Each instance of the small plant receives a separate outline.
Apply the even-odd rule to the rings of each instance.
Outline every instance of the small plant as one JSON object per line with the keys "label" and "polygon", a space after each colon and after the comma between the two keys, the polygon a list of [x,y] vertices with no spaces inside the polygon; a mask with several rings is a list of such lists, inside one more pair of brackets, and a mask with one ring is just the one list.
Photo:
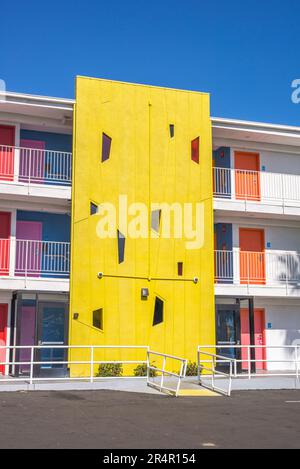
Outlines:
{"label": "small plant", "polygon": [[[145,364],[139,364],[134,370],[134,376],[139,377],[143,377],[147,376],[147,365]],[[157,374],[156,370],[150,369],[149,372],[149,376],[152,377],[156,377],[157,375]],[[150,365],[153,366],[153,363]]]}
{"label": "small plant", "polygon": [[186,376],[197,376],[198,372],[198,366],[196,362],[189,361],[187,365],[186,374]]}
{"label": "small plant", "polygon": [[97,372],[96,377],[121,377],[123,373],[123,368],[121,364],[115,363],[107,363],[105,364],[100,364]]}

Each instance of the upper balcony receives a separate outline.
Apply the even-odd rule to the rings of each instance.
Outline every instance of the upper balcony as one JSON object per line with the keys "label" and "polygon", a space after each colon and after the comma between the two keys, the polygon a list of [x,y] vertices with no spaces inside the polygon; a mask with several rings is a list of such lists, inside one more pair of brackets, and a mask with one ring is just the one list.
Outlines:
{"label": "upper balcony", "polygon": [[73,109],[74,101],[66,99],[6,92],[0,93],[0,204],[5,208],[19,208],[26,209],[34,205],[36,210],[56,210],[64,213],[70,211],[71,188],[72,142]]}
{"label": "upper balcony", "polygon": [[215,295],[245,296],[249,295],[253,296],[274,297],[300,297],[300,253],[292,251],[278,251],[268,250],[261,252],[249,252],[240,250],[240,248],[234,248],[232,251],[222,250],[215,251]]}
{"label": "upper balcony", "polygon": [[10,238],[11,239],[0,239],[0,288],[7,290],[24,290],[47,291],[69,291],[70,261],[70,242],[64,242],[42,241]]}
{"label": "upper balcony", "polygon": [[58,199],[69,200],[71,196],[72,153],[68,152],[26,147],[0,145],[0,193],[4,194],[16,199],[26,196],[32,196],[39,197],[44,200],[47,198],[51,200]]}
{"label": "upper balcony", "polygon": [[254,213],[258,216],[264,216],[268,214],[272,216],[281,215],[296,217],[300,216],[300,175],[247,170],[214,167],[213,170],[213,179],[214,205],[215,209],[236,212],[245,212]]}

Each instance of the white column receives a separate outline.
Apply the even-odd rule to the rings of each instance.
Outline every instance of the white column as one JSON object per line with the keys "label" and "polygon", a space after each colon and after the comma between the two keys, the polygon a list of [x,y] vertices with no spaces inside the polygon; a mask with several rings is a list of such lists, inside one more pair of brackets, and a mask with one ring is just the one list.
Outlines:
{"label": "white column", "polygon": [[14,182],[18,182],[19,174],[20,151],[19,149],[20,143],[20,124],[17,124],[15,127],[15,148],[16,146],[14,153]]}
{"label": "white column", "polygon": [[15,272],[16,254],[16,220],[17,212],[14,208],[11,212],[11,230],[10,255],[9,276],[13,277]]}

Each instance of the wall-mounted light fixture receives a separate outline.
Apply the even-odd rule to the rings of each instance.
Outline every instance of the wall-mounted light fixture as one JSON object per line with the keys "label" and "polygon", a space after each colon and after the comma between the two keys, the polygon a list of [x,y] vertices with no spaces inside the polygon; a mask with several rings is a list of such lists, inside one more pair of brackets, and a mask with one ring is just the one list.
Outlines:
{"label": "wall-mounted light fixture", "polygon": [[149,296],[149,289],[147,288],[142,288],[141,291],[141,298],[143,299],[147,299]]}

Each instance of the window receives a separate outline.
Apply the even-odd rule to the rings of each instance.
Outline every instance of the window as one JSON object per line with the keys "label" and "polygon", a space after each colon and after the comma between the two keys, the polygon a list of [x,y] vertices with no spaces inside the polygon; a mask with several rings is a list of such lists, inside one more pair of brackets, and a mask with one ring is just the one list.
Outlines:
{"label": "window", "polygon": [[191,146],[191,158],[195,163],[199,164],[199,154],[200,138],[198,137],[193,140],[192,139]]}
{"label": "window", "polygon": [[112,141],[111,137],[110,137],[104,133],[102,133],[102,163],[110,158],[111,145]]}
{"label": "window", "polygon": [[151,226],[152,230],[153,230],[157,233],[159,233],[160,229],[161,214],[161,210],[159,209],[157,210],[153,210],[151,213]]}
{"label": "window", "polygon": [[177,264],[178,276],[182,276],[183,274],[183,262],[178,262]]}
{"label": "window", "polygon": [[103,309],[101,308],[94,311],[93,312],[93,327],[97,328],[98,329],[103,330]]}
{"label": "window", "polygon": [[170,138],[173,138],[174,136],[175,131],[175,127],[174,124],[170,124],[169,127],[170,134]]}
{"label": "window", "polygon": [[95,203],[91,202],[90,205],[90,215],[94,215],[98,213],[98,207]]}
{"label": "window", "polygon": [[158,297],[156,297],[155,302],[154,314],[153,321],[153,326],[157,325],[163,322],[163,318],[164,302]]}
{"label": "window", "polygon": [[118,241],[118,260],[119,264],[124,262],[125,252],[125,237],[118,229],[117,233]]}

